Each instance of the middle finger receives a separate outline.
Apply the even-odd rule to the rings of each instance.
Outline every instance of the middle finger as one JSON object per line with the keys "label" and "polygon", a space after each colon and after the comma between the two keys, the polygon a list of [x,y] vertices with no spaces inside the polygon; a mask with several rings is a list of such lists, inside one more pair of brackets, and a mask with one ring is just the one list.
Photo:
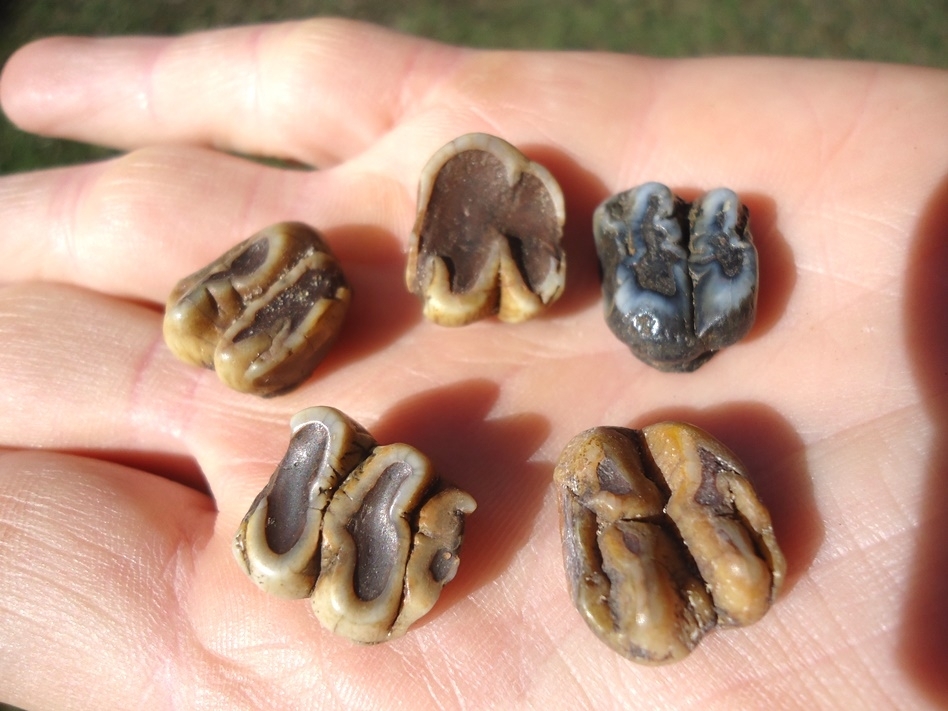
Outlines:
{"label": "middle finger", "polygon": [[[75,284],[121,296],[163,302],[172,284],[219,256],[222,252],[270,223],[298,219],[324,230],[347,225],[357,213],[359,224],[390,233],[398,233],[411,223],[409,189],[394,180],[352,166],[313,172],[270,168],[232,156],[198,148],[162,147],[145,149],[102,163],[0,178],[0,184],[0,282],[43,280]],[[341,247],[355,257],[377,257],[351,244]]]}

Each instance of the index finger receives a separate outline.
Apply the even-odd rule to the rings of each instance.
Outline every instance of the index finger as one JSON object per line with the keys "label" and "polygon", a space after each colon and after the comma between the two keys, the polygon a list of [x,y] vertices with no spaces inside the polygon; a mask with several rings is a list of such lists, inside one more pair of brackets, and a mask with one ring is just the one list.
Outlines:
{"label": "index finger", "polygon": [[338,20],[318,20],[208,31],[174,38],[50,38],[27,45],[12,56],[0,78],[0,103],[13,122],[31,132],[128,149],[156,143],[197,143],[245,153],[282,157],[319,165],[338,162],[360,151],[384,133],[464,54],[463,50],[357,23]]}

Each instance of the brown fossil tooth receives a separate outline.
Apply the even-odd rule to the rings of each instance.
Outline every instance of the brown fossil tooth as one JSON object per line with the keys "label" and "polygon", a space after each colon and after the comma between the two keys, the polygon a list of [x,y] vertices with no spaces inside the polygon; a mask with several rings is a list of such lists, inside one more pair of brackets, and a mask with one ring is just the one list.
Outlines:
{"label": "brown fossil tooth", "polygon": [[423,298],[425,318],[445,326],[460,326],[494,314],[502,321],[517,322],[532,318],[559,297],[565,284],[565,255],[561,242],[565,213],[562,191],[548,170],[527,158],[512,145],[495,136],[479,133],[463,135],[440,148],[425,166],[420,180],[417,219],[410,239],[406,281],[409,291]]}

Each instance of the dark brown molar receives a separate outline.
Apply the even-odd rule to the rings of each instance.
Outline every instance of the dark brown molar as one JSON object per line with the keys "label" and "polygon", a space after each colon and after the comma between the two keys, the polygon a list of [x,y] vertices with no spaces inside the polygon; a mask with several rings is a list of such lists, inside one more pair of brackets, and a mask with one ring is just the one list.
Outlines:
{"label": "dark brown molar", "polygon": [[397,638],[433,607],[443,586],[453,579],[458,567],[465,517],[476,508],[471,495],[440,482],[429,461],[421,452],[405,444],[379,445],[362,427],[333,407],[313,407],[298,413],[292,420],[293,435],[288,452],[242,522],[235,537],[234,552],[243,570],[265,591],[284,597],[312,597],[313,612],[325,627],[354,641],[371,644]]}
{"label": "dark brown molar", "polygon": [[561,242],[565,213],[563,195],[554,177],[542,166],[531,161],[510,144],[494,136],[478,133],[460,136],[437,151],[425,167],[420,180],[417,218],[410,240],[406,280],[409,291],[423,298],[425,318],[445,326],[460,326],[494,314],[504,322],[519,322],[533,317],[559,297],[565,284],[565,255]]}
{"label": "dark brown molar", "polygon": [[714,627],[749,625],[761,618],[775,599],[785,575],[786,562],[775,540],[769,513],[758,499],[739,460],[728,449],[701,429],[682,423],[669,422],[649,426],[640,431],[614,427],[598,427],[583,432],[568,443],[553,473],[559,491],[564,557],[571,598],[585,620],[599,638],[620,654],[641,663],[660,664],[682,659]]}
{"label": "dark brown molar", "polygon": [[320,235],[304,224],[288,222],[270,226],[229,250],[210,265],[177,283],[168,300],[163,326],[165,341],[177,357],[189,363],[215,369],[222,381],[236,390],[267,396],[290,390],[307,378],[329,350],[341,328],[352,294],[339,264]]}

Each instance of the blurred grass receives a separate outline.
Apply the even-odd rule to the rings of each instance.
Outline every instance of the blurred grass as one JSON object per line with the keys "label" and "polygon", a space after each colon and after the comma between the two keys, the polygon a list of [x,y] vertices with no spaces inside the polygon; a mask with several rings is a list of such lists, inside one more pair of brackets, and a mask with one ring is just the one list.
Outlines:
{"label": "blurred grass", "polygon": [[[473,0],[452,2],[445,0],[282,0],[155,0],[146,3],[123,0],[0,0],[0,64],[21,44],[50,34],[174,34],[225,25],[327,15],[335,15],[365,20],[452,43],[483,47],[594,49],[664,56],[688,56],[718,54],[759,54],[864,59],[948,67],[948,1],[942,0],[631,0]],[[105,149],[27,135],[14,128],[5,117],[0,119],[0,174],[86,161],[111,154]]]}

